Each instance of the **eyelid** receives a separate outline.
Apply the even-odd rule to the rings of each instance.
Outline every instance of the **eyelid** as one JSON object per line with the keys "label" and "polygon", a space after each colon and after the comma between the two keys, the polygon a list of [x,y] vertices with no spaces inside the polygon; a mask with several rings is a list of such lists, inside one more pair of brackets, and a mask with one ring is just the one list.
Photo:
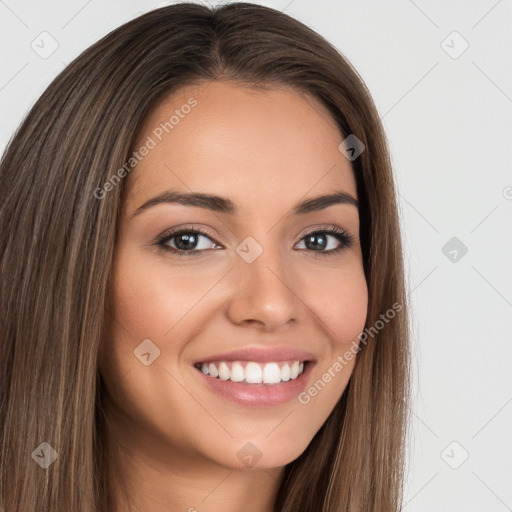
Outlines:
{"label": "eyelid", "polygon": [[205,236],[209,238],[218,245],[222,245],[216,241],[216,235],[211,231],[207,228],[201,227],[195,227],[189,224],[178,226],[169,229],[157,236],[154,242],[156,244],[160,243],[166,239],[170,239],[184,232],[199,232],[200,236]]}
{"label": "eyelid", "polygon": [[301,231],[298,236],[299,241],[305,236],[316,233],[321,232],[341,233],[349,235],[349,232],[345,229],[335,225],[331,224],[315,224],[317,225],[309,226]]}

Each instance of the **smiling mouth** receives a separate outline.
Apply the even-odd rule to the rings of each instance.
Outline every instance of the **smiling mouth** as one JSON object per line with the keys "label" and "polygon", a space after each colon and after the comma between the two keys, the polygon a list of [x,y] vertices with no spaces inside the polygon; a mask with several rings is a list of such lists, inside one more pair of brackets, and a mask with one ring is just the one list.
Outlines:
{"label": "smiling mouth", "polygon": [[304,371],[309,361],[288,360],[290,361],[270,362],[262,363],[251,361],[220,361],[196,363],[194,366],[204,374],[222,381],[229,381],[244,384],[262,384],[273,385],[294,380],[298,378]]}

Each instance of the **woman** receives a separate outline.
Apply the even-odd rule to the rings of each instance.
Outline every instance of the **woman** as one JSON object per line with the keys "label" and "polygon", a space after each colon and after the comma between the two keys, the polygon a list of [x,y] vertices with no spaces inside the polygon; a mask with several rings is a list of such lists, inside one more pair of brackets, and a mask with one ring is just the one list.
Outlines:
{"label": "woman", "polygon": [[1,257],[1,505],[5,511],[238,511],[396,511],[401,509],[404,437],[407,420],[409,347],[400,234],[390,161],[380,119],[363,81],[342,55],[313,30],[278,11],[244,2],[215,8],[183,3],[155,10],[123,25],[86,50],[55,79],[29,113],[8,146],[0,165]]}

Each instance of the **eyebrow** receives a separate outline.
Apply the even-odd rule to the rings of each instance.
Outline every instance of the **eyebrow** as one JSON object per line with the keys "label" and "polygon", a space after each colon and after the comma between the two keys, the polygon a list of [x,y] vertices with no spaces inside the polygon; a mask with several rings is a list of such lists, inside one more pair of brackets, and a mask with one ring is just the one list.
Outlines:
{"label": "eyebrow", "polygon": [[[203,193],[184,193],[170,190],[150,199],[139,206],[132,216],[133,217],[152,207],[160,204],[177,203],[186,206],[200,207],[214,211],[231,215],[236,215],[238,211],[234,202],[229,199],[214,195]],[[359,209],[359,202],[351,195],[342,191],[336,191],[336,192],[307,199],[295,205],[292,210],[292,215],[300,215],[321,210],[336,204],[345,204],[352,205]]]}

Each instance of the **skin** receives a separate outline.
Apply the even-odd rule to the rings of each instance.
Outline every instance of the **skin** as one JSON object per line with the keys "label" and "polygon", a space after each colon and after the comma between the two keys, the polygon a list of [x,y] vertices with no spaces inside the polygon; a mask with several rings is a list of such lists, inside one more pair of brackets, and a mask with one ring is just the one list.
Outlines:
{"label": "skin", "polygon": [[[192,362],[211,355],[244,347],[269,347],[285,345],[313,352],[317,361],[307,383],[308,388],[346,351],[364,328],[368,301],[359,236],[358,208],[349,204],[336,204],[316,212],[293,216],[288,214],[298,201],[341,190],[357,198],[356,185],[350,162],[337,148],[344,137],[320,102],[283,85],[262,92],[236,83],[219,81],[187,87],[164,98],[146,118],[134,147],[142,146],[152,131],[192,97],[199,102],[137,166],[127,178],[114,264],[109,328],[100,353],[100,371],[106,387],[104,399],[107,428],[108,460],[118,462],[118,474],[110,473],[113,491],[111,509],[115,512],[138,510],[146,512],[224,511],[271,512],[286,465],[301,454],[324,423],[345,390],[355,362],[354,358],[305,406],[294,399],[277,407],[243,407],[217,394],[204,384]],[[231,199],[240,211],[236,216],[174,203],[157,204],[133,216],[143,203],[169,189],[214,194]],[[154,244],[161,233],[185,224],[214,233],[214,239],[200,237],[197,243],[203,254],[179,257]],[[337,226],[353,236],[353,244],[332,257],[321,253],[341,244],[330,232],[325,248],[307,250],[305,235],[328,226]],[[133,353],[143,339],[149,339],[160,349],[160,356],[146,367]],[[236,253],[236,247],[250,235],[264,250],[250,265]],[[249,468],[236,454],[249,441],[262,453],[259,461]],[[178,247],[176,238],[167,244]]]}

